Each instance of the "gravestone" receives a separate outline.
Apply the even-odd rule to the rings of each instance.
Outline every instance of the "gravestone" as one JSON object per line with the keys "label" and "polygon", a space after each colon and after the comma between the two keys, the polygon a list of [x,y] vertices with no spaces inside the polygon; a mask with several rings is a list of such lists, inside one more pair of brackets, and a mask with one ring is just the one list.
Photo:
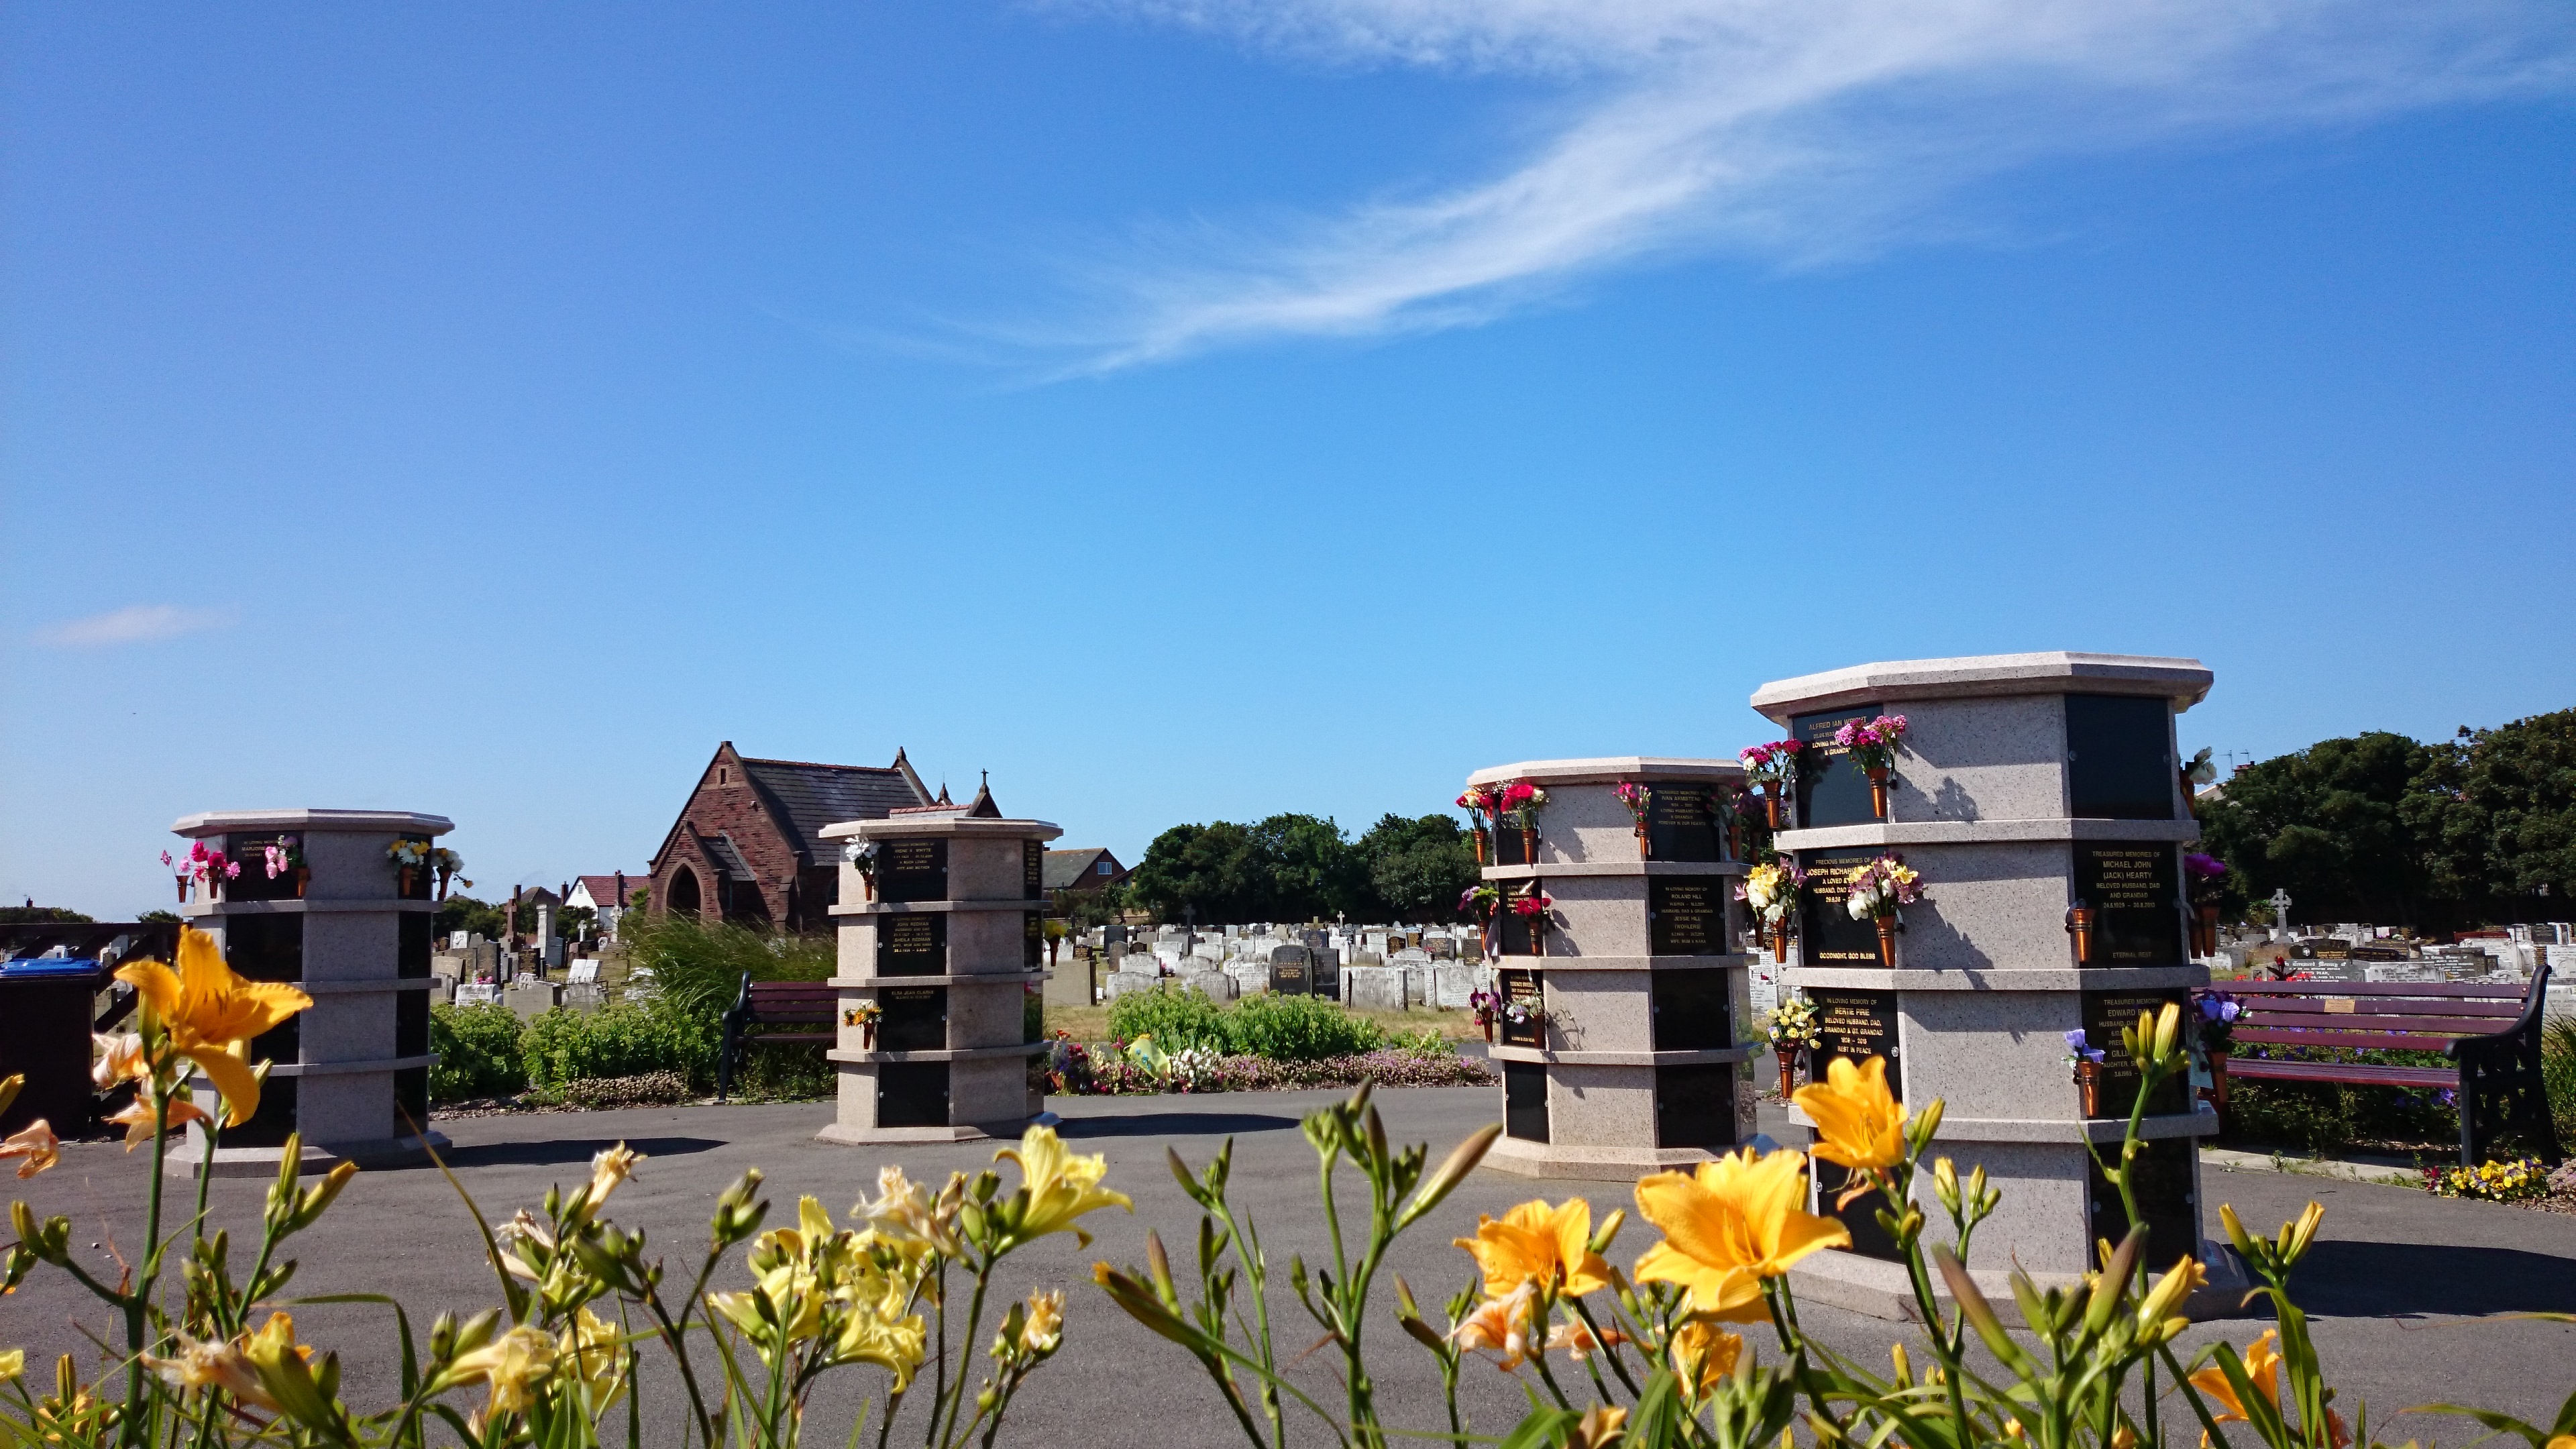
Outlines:
{"label": "gravestone", "polygon": [[1197,970],[1182,972],[1177,983],[1184,988],[1198,990],[1220,1006],[1237,999],[1238,990],[1235,978],[1223,970]]}
{"label": "gravestone", "polygon": [[1403,1012],[1407,1009],[1404,970],[1389,966],[1354,966],[1341,973],[1348,984],[1347,1004],[1355,1011]]}
{"label": "gravestone", "polygon": [[[2045,1287],[2076,1283],[2094,1263],[2101,1194],[2088,1187],[2088,1144],[2116,1144],[2133,1094],[2117,1028],[2209,979],[2186,955],[2180,848],[2198,835],[2180,784],[2173,718],[2205,697],[2211,675],[2193,660],[2055,653],[1873,664],[1763,685],[1753,706],[1809,743],[1797,791],[1798,819],[1774,842],[1809,874],[1795,957],[1779,984],[1816,1004],[1825,1041],[1815,1064],[1885,1057],[1890,1085],[1910,1109],[1939,1097],[1946,1107],[1938,1150],[1963,1174],[1982,1164],[2007,1206],[1971,1243],[1970,1268],[1998,1274],[2020,1265]],[[2215,1115],[2194,1111],[2186,1083],[2170,1081],[2148,1106],[2148,1134],[2163,1156],[2142,1209],[2163,1260],[2197,1250],[2198,1192],[2192,1138],[2215,1130]],[[1892,1317],[1911,1313],[1911,1290],[1868,1196],[1838,1211],[1854,1238],[1852,1251],[1814,1254],[1792,1272],[1823,1301]],[[1845,910],[1851,877],[1885,853],[1920,873],[1925,900],[1900,910],[1894,960],[1883,959],[1876,928]],[[1864,775],[1829,738],[1842,721],[1901,713],[1909,726],[1886,786],[1887,812],[1878,816]],[[2079,1028],[2108,1053],[2109,1077],[2090,1121],[2065,1062],[2064,1033]],[[1832,1211],[1841,1170],[1820,1170],[1816,1211]],[[2088,940],[2069,929],[2078,900],[2093,912]]]}
{"label": "gravestone", "polygon": [[1295,995],[1310,994],[1313,984],[1307,947],[1296,945],[1282,945],[1272,949],[1269,956],[1269,990],[1276,993]]}
{"label": "gravestone", "polygon": [[1479,989],[1484,974],[1483,969],[1475,964],[1450,960],[1437,962],[1431,969],[1432,984],[1431,1006],[1439,1010],[1462,1010],[1468,1008],[1471,996]]}

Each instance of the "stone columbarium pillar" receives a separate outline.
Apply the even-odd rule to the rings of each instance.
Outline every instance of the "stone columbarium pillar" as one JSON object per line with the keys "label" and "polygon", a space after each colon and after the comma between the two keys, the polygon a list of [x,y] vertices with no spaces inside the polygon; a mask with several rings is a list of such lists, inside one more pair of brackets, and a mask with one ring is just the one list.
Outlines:
{"label": "stone columbarium pillar", "polygon": [[[1751,704],[1802,742],[1791,823],[1775,842],[1807,871],[1798,963],[1783,978],[1816,1006],[1825,1036],[1810,1073],[1821,1080],[1832,1057],[1887,1057],[1889,1083],[1908,1107],[1945,1099],[1936,1155],[1951,1156],[1963,1178],[1980,1163],[2002,1193],[2002,1209],[1975,1234],[1969,1265],[1998,1289],[2014,1263],[2045,1284],[2070,1282],[2093,1262],[2096,1239],[2120,1240],[2127,1226],[2119,1196],[2091,1165],[2086,1143],[2117,1149],[2139,1084],[2120,1042],[2120,1028],[2208,980],[2187,956],[2180,847],[2198,835],[2180,773],[2173,717],[2205,697],[2213,676],[2195,660],[2102,654],[2036,653],[1870,664],[1762,685]],[[2219,1275],[2233,1260],[2204,1250],[2196,1138],[2218,1130],[2178,1076],[2148,1105],[2139,1195],[2156,1265],[2195,1252]],[[1842,1212],[1854,1249],[1811,1256],[1798,1269],[1801,1293],[1887,1317],[1906,1316],[1912,1299],[1871,1195]],[[1849,881],[1882,855],[1919,872],[1922,902],[1904,907],[1888,960],[1876,924],[1848,913]],[[1907,722],[1877,809],[1870,780],[1833,738],[1840,726],[1900,714]],[[2071,1076],[2067,1033],[2080,1028],[2106,1056],[2092,1112]],[[1818,1211],[1830,1210],[1839,1168],[1822,1167]],[[1921,1201],[1935,1223],[1945,1221],[1926,1184]]]}
{"label": "stone columbarium pillar", "polygon": [[[846,1144],[1017,1137],[1044,1106],[1028,1085],[1028,1059],[1045,1048],[1024,1029],[1026,992],[1043,982],[1043,857],[1060,828],[1043,821],[1002,818],[987,789],[966,806],[902,807],[886,819],[833,824],[821,834],[846,841],[839,887],[839,1041],[829,1056],[839,1070],[838,1119],[817,1137]],[[869,1005],[882,1013],[871,1025],[859,1019]]]}
{"label": "stone columbarium pillar", "polygon": [[[1541,1009],[1530,1022],[1500,1021],[1491,1055],[1503,1075],[1505,1133],[1485,1160],[1489,1167],[1530,1176],[1623,1181],[1712,1159],[1752,1135],[1755,1092],[1742,1067],[1754,1049],[1736,1044],[1747,1015],[1746,955],[1735,954],[1734,885],[1744,866],[1731,858],[1726,801],[1741,789],[1742,770],[1732,761],[1621,757],[1522,763],[1477,771],[1469,788],[1529,782],[1546,794],[1528,833],[1506,817],[1496,833],[1498,859],[1482,875],[1502,896],[1493,931],[1498,952],[1497,993],[1506,1005]],[[1645,787],[1643,822],[1620,797],[1622,784]],[[1513,909],[1533,897],[1551,902],[1537,915]]]}
{"label": "stone columbarium pillar", "polygon": [[[434,913],[434,837],[454,829],[448,818],[406,812],[294,809],[191,814],[174,823],[173,833],[221,850],[241,870],[180,907],[189,925],[217,936],[230,969],[249,980],[293,983],[312,998],[312,1006],[250,1044],[248,1060],[274,1062],[254,1118],[222,1133],[214,1167],[217,1175],[274,1175],[288,1133],[302,1132],[305,1171],[323,1170],[340,1160],[403,1159],[446,1140],[428,1130],[429,1000]],[[202,1127],[168,1157],[169,1171],[193,1175],[205,1149]],[[397,845],[420,861],[407,869],[394,859]],[[283,868],[273,877],[266,867],[273,846]],[[202,1077],[196,1085],[201,1099],[212,1095]]]}

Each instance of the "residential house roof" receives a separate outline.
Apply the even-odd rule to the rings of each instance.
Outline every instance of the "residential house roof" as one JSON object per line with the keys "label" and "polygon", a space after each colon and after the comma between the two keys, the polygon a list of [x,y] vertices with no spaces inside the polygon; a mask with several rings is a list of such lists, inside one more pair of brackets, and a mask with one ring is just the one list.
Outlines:
{"label": "residential house roof", "polygon": [[1124,876],[1124,868],[1107,848],[1048,849],[1043,860],[1042,887],[1048,891],[1090,889],[1101,878],[1093,867],[1105,858],[1112,867],[1109,879],[1115,880]]}

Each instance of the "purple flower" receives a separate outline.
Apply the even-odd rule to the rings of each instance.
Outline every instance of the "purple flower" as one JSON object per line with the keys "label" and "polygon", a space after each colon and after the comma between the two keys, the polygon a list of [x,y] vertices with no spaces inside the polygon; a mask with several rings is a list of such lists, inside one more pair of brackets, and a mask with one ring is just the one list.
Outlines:
{"label": "purple flower", "polygon": [[2197,852],[2187,852],[2184,858],[2185,869],[2193,875],[2207,880],[2226,875],[2229,868],[2224,861],[2208,854]]}
{"label": "purple flower", "polygon": [[2085,1031],[2081,1029],[2064,1032],[2064,1040],[2071,1052],[2081,1053],[2088,1049],[2088,1043]]}

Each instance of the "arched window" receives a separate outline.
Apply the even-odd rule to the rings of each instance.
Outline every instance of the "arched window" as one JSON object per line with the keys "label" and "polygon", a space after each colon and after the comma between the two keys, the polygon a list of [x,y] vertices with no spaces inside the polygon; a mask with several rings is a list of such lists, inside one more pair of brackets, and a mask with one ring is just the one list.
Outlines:
{"label": "arched window", "polygon": [[702,908],[701,886],[693,869],[684,864],[677,869],[671,878],[666,894],[666,912],[694,917],[700,915]]}

